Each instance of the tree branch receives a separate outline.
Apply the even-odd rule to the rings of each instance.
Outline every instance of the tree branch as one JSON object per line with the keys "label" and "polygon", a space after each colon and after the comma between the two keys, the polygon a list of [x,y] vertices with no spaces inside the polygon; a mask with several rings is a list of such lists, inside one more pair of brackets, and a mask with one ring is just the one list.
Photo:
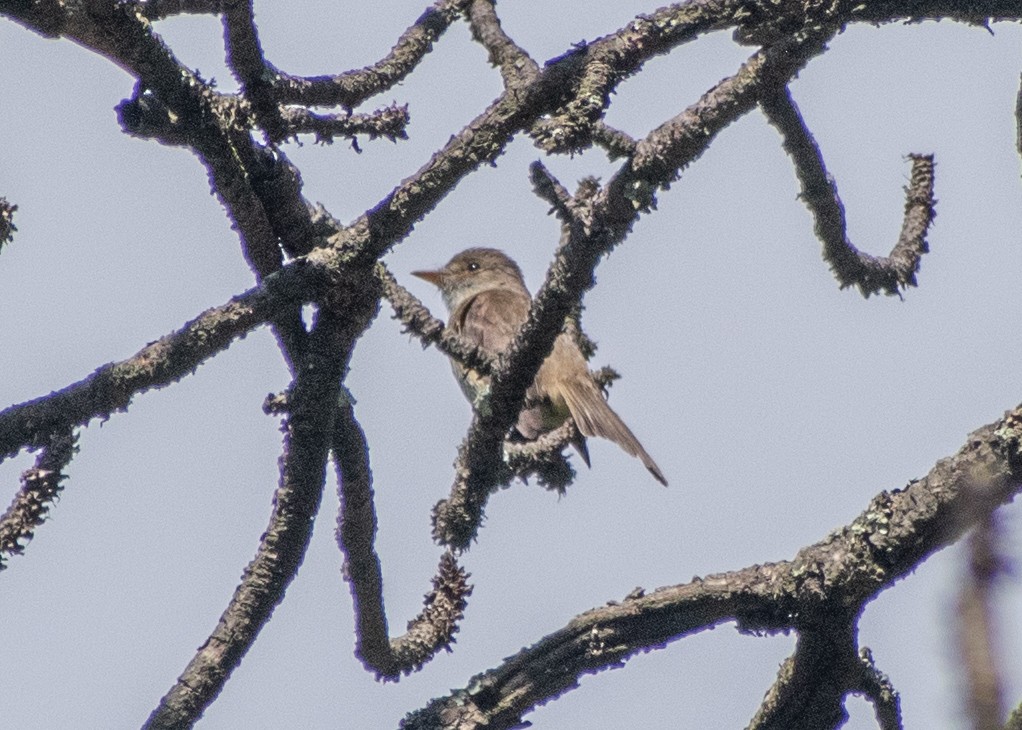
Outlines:
{"label": "tree branch", "polygon": [[53,434],[38,456],[34,467],[25,471],[21,476],[22,486],[9,507],[0,519],[0,570],[6,569],[5,556],[23,554],[25,545],[34,535],[35,528],[41,526],[63,488],[61,482],[67,478],[63,472],[77,451],[76,436],[70,429]]}
{"label": "tree branch", "polygon": [[1003,562],[998,549],[998,526],[993,513],[985,508],[972,520],[978,523],[968,541],[969,555],[968,573],[963,583],[958,600],[958,643],[964,677],[965,697],[973,730],[1001,730],[1004,713],[1004,700],[998,659],[996,630],[993,608],[993,593],[998,575],[1003,571]]}
{"label": "tree branch", "polygon": [[321,308],[310,337],[310,349],[295,378],[286,426],[284,454],[281,461],[280,485],[274,497],[273,513],[253,561],[244,570],[242,581],[212,634],[144,725],[149,729],[190,727],[217,696],[279,603],[302,562],[322,496],[326,464],[341,378],[352,353],[354,342],[368,324],[373,310],[354,317],[351,307],[340,316],[329,309]]}
{"label": "tree branch", "polygon": [[407,634],[390,640],[383,597],[382,569],[374,547],[377,525],[367,442],[364,433],[354,416],[351,398],[344,398],[339,408],[332,439],[339,486],[340,508],[336,533],[337,542],[345,558],[345,577],[351,588],[357,627],[356,653],[366,668],[376,673],[378,678],[397,680],[401,675],[418,669],[442,648],[450,648],[472,587],[467,583],[468,574],[459,567],[453,555],[448,552],[442,555],[432,592],[426,596],[424,611],[409,623]]}
{"label": "tree branch", "polygon": [[855,284],[866,297],[881,291],[890,295],[896,295],[909,286],[915,286],[921,258],[929,249],[925,237],[934,216],[933,176],[934,165],[932,156],[910,155],[913,163],[911,181],[907,191],[903,228],[898,241],[888,257],[877,258],[861,252],[848,240],[844,210],[835,183],[826,170],[821,153],[787,88],[783,86],[776,94],[764,96],[761,105],[769,120],[783,135],[785,149],[792,158],[802,189],[801,196],[814,216],[816,234],[823,244],[823,255],[844,289]]}
{"label": "tree branch", "polygon": [[300,77],[281,73],[274,82],[276,99],[283,104],[301,104],[307,106],[341,106],[347,108],[356,107],[369,98],[390,89],[412,72],[450,25],[457,20],[469,0],[440,0],[425,11],[401,36],[388,55],[373,65],[360,70],[332,76]]}
{"label": "tree branch", "polygon": [[[754,566],[635,596],[579,615],[561,629],[472,680],[471,685],[435,701],[406,717],[401,726],[407,730],[440,726],[460,730],[518,727],[529,710],[577,686],[580,675],[617,667],[636,653],[664,647],[667,643],[733,620],[742,632],[799,631],[802,663],[823,659],[832,667],[842,667],[847,684],[842,692],[863,690],[861,658],[855,657],[852,624],[868,601],[919,566],[928,556],[957,540],[975,521],[971,511],[965,520],[959,518],[965,502],[990,510],[1013,499],[1022,489],[1022,409],[1020,405],[996,422],[973,432],[956,455],[938,462],[928,475],[896,491],[879,493],[851,524],[800,550],[793,560]],[[782,690],[788,698],[808,691],[824,701],[814,707],[833,709],[834,688],[798,689],[793,685]],[[813,679],[809,663],[782,669],[782,683],[790,672]],[[796,702],[786,702],[794,722],[801,722]],[[838,632],[837,654],[827,648]],[[984,485],[978,497],[974,484]]]}
{"label": "tree branch", "polygon": [[539,65],[504,32],[496,13],[494,0],[473,0],[467,4],[467,13],[473,38],[487,49],[490,63],[500,69],[505,89],[517,88],[534,81],[539,74]]}

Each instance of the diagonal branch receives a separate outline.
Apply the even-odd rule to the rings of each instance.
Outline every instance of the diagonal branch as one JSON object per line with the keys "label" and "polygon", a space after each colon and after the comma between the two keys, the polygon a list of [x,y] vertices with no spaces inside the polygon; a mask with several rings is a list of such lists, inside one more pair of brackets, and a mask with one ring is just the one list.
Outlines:
{"label": "diagonal branch", "polygon": [[764,96],[761,105],[769,120],[783,135],[785,149],[792,158],[802,189],[801,196],[814,216],[816,234],[823,244],[823,255],[843,288],[856,285],[865,297],[881,292],[894,296],[909,286],[915,286],[921,258],[928,250],[926,235],[934,216],[933,176],[934,165],[932,156],[910,155],[913,164],[910,184],[908,188],[903,227],[898,241],[888,257],[875,257],[861,252],[848,240],[844,209],[834,181],[826,170],[821,153],[787,88],[783,86],[776,94]]}
{"label": "diagonal branch", "polygon": [[133,397],[154,388],[163,387],[192,373],[205,360],[230,346],[234,341],[266,321],[281,307],[289,303],[302,303],[286,297],[295,293],[291,276],[275,278],[262,287],[250,290],[221,306],[208,310],[178,330],[148,345],[128,359],[103,366],[87,378],[49,395],[9,407],[0,413],[0,461],[25,447],[45,446],[51,434],[71,427],[84,425],[94,418],[107,418],[113,412],[126,410]]}
{"label": "diagonal branch", "polygon": [[383,288],[383,295],[390,303],[395,313],[395,318],[401,321],[406,331],[418,338],[424,348],[432,345],[449,357],[485,375],[491,374],[493,363],[491,357],[477,346],[446,327],[442,321],[434,317],[421,301],[396,281],[392,274],[382,262],[376,265],[376,274]]}
{"label": "diagonal branch", "polygon": [[495,7],[495,0],[472,0],[467,6],[467,13],[473,38],[488,50],[490,63],[499,68],[506,88],[515,88],[534,81],[539,73],[539,66],[529,55],[508,36],[501,26]]}
{"label": "diagonal branch", "polygon": [[[955,456],[939,461],[929,474],[899,490],[880,492],[851,524],[800,551],[792,560],[749,567],[642,594],[578,615],[563,628],[473,679],[470,686],[438,699],[405,718],[402,727],[409,730],[442,726],[468,730],[518,727],[530,709],[577,686],[582,675],[620,666],[630,657],[732,620],[744,632],[799,631],[806,652],[844,669],[845,691],[863,691],[862,659],[854,654],[853,625],[865,604],[916,568],[928,556],[956,541],[975,521],[976,512],[968,510],[963,521],[963,505],[979,500],[986,511],[1011,501],[1022,489],[1022,404],[997,421],[972,433]],[[797,689],[793,686],[782,691],[789,697],[808,692],[824,699],[838,696],[828,688]],[[828,653],[827,643],[836,641],[842,654]],[[813,673],[792,668],[813,682]],[[797,704],[785,703],[797,719]],[[979,482],[985,486],[980,495],[972,487]],[[819,703],[820,708],[833,707],[832,701]]]}
{"label": "diagonal branch", "polygon": [[388,55],[373,65],[360,70],[331,76],[301,77],[281,73],[274,82],[276,99],[283,104],[301,104],[307,106],[341,106],[347,108],[356,107],[369,98],[393,87],[414,70],[440,37],[459,17],[469,0],[439,0],[419,17],[400,37]]}

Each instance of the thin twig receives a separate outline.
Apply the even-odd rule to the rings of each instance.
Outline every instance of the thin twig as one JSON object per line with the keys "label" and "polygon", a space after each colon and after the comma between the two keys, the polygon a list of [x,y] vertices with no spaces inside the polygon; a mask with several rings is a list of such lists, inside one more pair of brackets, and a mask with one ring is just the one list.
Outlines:
{"label": "thin twig", "polygon": [[286,129],[284,136],[293,136],[310,133],[316,135],[316,141],[322,143],[331,143],[335,137],[345,137],[353,139],[360,134],[365,135],[371,140],[383,137],[391,141],[407,138],[406,128],[410,120],[407,106],[394,104],[369,114],[318,114],[300,107],[287,107],[282,110],[280,115],[282,123]]}
{"label": "thin twig", "polygon": [[42,525],[63,487],[61,483],[67,477],[62,473],[77,451],[76,437],[70,429],[53,434],[37,458],[34,467],[23,473],[21,478],[22,486],[9,507],[0,519],[0,570],[6,568],[4,557],[23,553],[25,545],[34,535],[35,529]]}
{"label": "thin twig", "polygon": [[400,37],[388,55],[367,68],[336,75],[301,77],[281,73],[275,81],[275,96],[280,104],[302,104],[308,106],[341,106],[347,108],[356,107],[369,98],[393,87],[414,70],[449,26],[458,19],[469,0],[440,0],[425,11]]}

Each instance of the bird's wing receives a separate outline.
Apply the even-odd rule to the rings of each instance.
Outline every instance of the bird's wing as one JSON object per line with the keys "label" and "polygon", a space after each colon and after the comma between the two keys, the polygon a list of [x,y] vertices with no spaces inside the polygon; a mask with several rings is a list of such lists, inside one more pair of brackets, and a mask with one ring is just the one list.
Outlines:
{"label": "bird's wing", "polygon": [[462,303],[452,314],[451,318],[454,329],[487,352],[494,355],[500,354],[508,348],[522,325],[527,319],[531,301],[527,294],[505,289],[492,289],[480,293]]}

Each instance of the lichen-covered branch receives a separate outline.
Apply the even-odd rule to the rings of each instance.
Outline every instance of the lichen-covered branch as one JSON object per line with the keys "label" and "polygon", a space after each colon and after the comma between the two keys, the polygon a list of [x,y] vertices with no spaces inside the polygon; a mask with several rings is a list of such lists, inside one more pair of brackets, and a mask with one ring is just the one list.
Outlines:
{"label": "lichen-covered branch", "polygon": [[473,38],[488,50],[490,63],[499,68],[506,88],[518,87],[533,81],[539,75],[539,65],[504,32],[496,13],[494,0],[472,0],[466,7]]}
{"label": "lichen-covered branch", "polygon": [[13,239],[13,234],[17,229],[13,222],[14,214],[19,206],[9,203],[5,197],[0,196],[0,250],[2,250],[4,244],[11,242]]}
{"label": "lichen-covered branch", "polygon": [[432,345],[448,356],[485,375],[491,373],[493,364],[492,358],[477,346],[446,327],[442,321],[434,317],[420,300],[399,284],[384,264],[378,263],[376,269],[376,273],[383,287],[383,294],[394,310],[395,318],[402,322],[406,331],[419,339],[424,348]]}
{"label": "lichen-covered branch", "polygon": [[286,128],[285,136],[296,136],[302,134],[314,134],[318,143],[332,143],[335,137],[351,138],[354,144],[356,135],[365,135],[371,140],[381,137],[392,141],[407,138],[406,129],[410,119],[407,106],[394,104],[369,114],[318,114],[300,107],[287,107],[281,110],[280,117]]}
{"label": "lichen-covered branch", "polygon": [[337,315],[327,309],[321,310],[310,336],[310,349],[296,375],[286,426],[284,454],[281,461],[281,474],[270,522],[252,562],[244,570],[242,581],[214,631],[152,714],[145,727],[150,729],[190,727],[216,697],[279,603],[302,561],[311,535],[313,520],[321,502],[326,463],[342,374],[351,355],[355,339],[368,324],[371,315],[363,310],[362,318]]}
{"label": "lichen-covered branch", "polygon": [[816,234],[823,244],[823,255],[838,279],[842,288],[854,285],[867,297],[878,292],[895,295],[905,288],[916,285],[916,276],[922,255],[928,251],[926,235],[935,214],[933,188],[934,165],[932,156],[911,155],[912,165],[911,181],[908,187],[903,228],[896,244],[888,257],[875,257],[861,252],[848,240],[844,209],[835,183],[827,171],[821,153],[788,90],[785,86],[775,94],[764,96],[761,105],[769,120],[783,135],[785,149],[792,158],[802,188],[801,196],[814,216]]}
{"label": "lichen-covered branch", "polygon": [[[975,523],[975,515],[1011,501],[1022,489],[1022,409],[1020,405],[996,422],[971,433],[956,456],[939,461],[929,474],[899,490],[880,492],[852,523],[800,551],[792,560],[749,567],[634,596],[579,615],[563,628],[471,680],[465,687],[407,716],[401,726],[407,730],[441,727],[458,730],[512,728],[534,707],[576,687],[581,675],[619,666],[631,656],[733,620],[744,633],[799,631],[799,650],[781,669],[778,710],[770,710],[760,727],[820,727],[800,724],[799,700],[811,701],[809,707],[837,718],[835,698],[863,689],[863,660],[854,647],[855,624],[865,603],[919,566],[928,556],[954,542]],[[828,668],[828,677],[844,677],[845,688],[815,687],[813,668]],[[784,718],[795,724],[777,724],[769,718]],[[809,686],[798,686],[798,676],[805,676]]]}
{"label": "lichen-covered branch", "polygon": [[148,345],[128,359],[103,366],[86,378],[59,391],[0,411],[0,460],[16,454],[21,448],[46,446],[52,434],[74,426],[84,425],[94,418],[105,418],[114,412],[126,410],[133,397],[151,389],[165,386],[191,373],[206,359],[227,348],[231,343],[265,322],[281,307],[288,303],[289,277],[281,277],[266,286],[253,289],[218,307],[208,310],[178,330]]}
{"label": "lichen-covered branch", "polygon": [[23,473],[21,478],[22,486],[9,507],[0,519],[0,571],[6,568],[5,561],[6,557],[23,553],[26,544],[33,536],[36,528],[44,522],[52,505],[63,488],[61,482],[67,478],[63,471],[70,462],[77,450],[75,434],[69,429],[53,434],[37,458],[34,466]]}
{"label": "lichen-covered branch", "polygon": [[440,0],[425,11],[401,36],[388,55],[376,63],[363,69],[335,75],[304,77],[280,74],[275,83],[275,95],[279,102],[285,104],[302,104],[308,106],[341,106],[347,108],[356,107],[369,98],[390,89],[412,72],[450,25],[458,19],[469,0]]}
{"label": "lichen-covered branch", "polygon": [[471,591],[466,575],[449,552],[442,556],[433,584],[433,591],[426,596],[424,612],[410,622],[407,634],[390,639],[383,597],[382,569],[374,545],[377,524],[367,443],[363,431],[355,418],[351,398],[345,398],[339,407],[332,438],[332,447],[338,472],[340,507],[336,532],[337,543],[345,557],[344,575],[350,585],[356,620],[356,654],[367,668],[381,678],[395,680],[402,674],[416,670],[443,648],[449,648]]}

